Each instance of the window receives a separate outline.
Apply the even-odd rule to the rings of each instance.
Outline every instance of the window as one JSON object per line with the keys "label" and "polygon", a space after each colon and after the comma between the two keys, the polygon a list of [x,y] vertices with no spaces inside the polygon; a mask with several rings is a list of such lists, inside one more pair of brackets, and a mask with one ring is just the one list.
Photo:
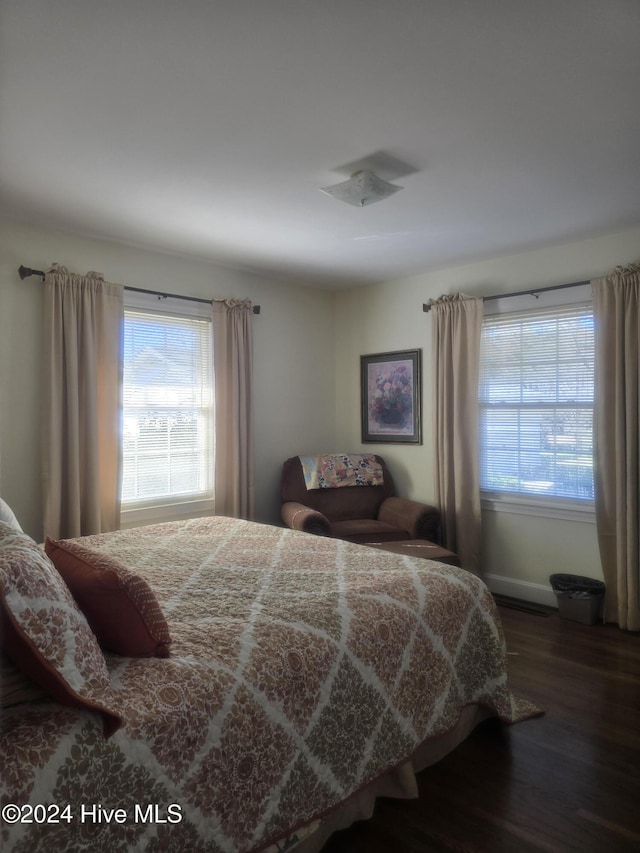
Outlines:
{"label": "window", "polygon": [[134,307],[125,307],[124,324],[123,427],[123,467],[122,504],[125,511],[187,502],[192,509],[194,501],[213,501],[213,414],[212,329],[210,317],[181,314]]}
{"label": "window", "polygon": [[485,316],[482,334],[479,395],[480,415],[480,480],[482,492],[525,497],[533,501],[554,500],[593,502],[592,430],[594,385],[594,324],[591,303]]}

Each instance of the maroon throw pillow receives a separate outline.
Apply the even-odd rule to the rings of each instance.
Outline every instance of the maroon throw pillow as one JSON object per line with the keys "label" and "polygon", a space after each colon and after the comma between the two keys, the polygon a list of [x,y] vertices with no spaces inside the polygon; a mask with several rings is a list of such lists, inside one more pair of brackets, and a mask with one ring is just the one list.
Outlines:
{"label": "maroon throw pillow", "polygon": [[166,620],[155,595],[147,582],[109,555],[89,549],[73,540],[55,540],[48,537],[45,544],[46,552],[61,575],[86,618],[103,649],[128,657],[168,657],[171,638]]}

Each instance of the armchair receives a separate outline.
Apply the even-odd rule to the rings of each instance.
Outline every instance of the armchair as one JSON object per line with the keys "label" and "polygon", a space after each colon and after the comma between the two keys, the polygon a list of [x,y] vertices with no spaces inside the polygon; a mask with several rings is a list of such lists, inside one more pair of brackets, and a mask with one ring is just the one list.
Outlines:
{"label": "armchair", "polygon": [[434,506],[396,496],[393,479],[382,457],[369,455],[381,468],[382,482],[376,485],[341,485],[336,488],[308,488],[300,456],[288,458],[283,465],[281,483],[281,516],[286,526],[302,531],[364,544],[419,539],[439,542],[440,514]]}

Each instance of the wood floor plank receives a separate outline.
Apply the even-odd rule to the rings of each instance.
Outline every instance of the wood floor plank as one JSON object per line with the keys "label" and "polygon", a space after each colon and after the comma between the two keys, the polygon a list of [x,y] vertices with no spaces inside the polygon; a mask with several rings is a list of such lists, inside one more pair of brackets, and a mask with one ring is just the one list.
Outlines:
{"label": "wood floor plank", "polygon": [[492,720],[481,725],[455,752],[418,775],[420,798],[412,801],[379,800],[373,818],[333,836],[322,853],[546,853],[625,853],[640,850],[640,637],[609,625],[587,626],[560,618],[555,612],[543,615],[503,607],[499,608],[509,651],[509,674],[512,690],[545,708],[545,716],[507,728]]}

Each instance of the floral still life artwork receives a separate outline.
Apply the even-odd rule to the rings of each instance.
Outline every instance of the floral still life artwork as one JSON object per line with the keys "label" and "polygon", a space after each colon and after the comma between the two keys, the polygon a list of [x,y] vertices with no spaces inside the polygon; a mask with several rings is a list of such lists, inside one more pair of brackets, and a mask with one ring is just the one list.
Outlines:
{"label": "floral still life artwork", "polygon": [[421,350],[413,350],[361,356],[362,430],[362,441],[378,442],[421,443],[421,415],[420,384]]}

